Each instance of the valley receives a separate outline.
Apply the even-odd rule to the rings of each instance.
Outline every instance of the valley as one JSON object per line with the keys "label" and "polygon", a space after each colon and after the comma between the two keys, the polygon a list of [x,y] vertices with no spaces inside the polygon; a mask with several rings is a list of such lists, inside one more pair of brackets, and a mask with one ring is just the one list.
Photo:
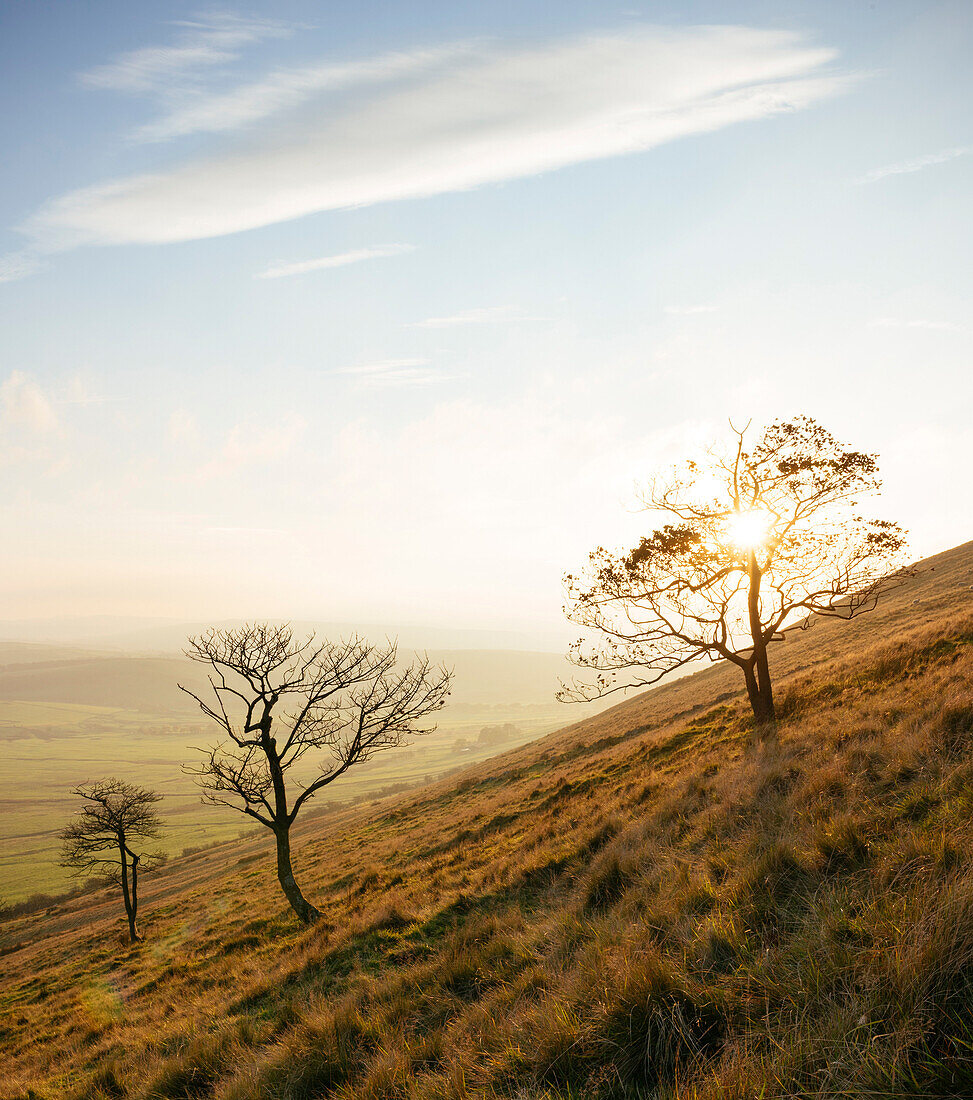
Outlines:
{"label": "valley", "polygon": [[[71,789],[79,783],[109,775],[161,792],[165,834],[160,846],[169,856],[229,839],[253,829],[251,821],[229,810],[202,804],[194,779],[182,769],[200,757],[192,748],[213,742],[215,736],[192,701],[176,688],[179,681],[200,692],[206,686],[197,668],[181,658],[107,655],[38,645],[0,645],[0,747],[5,765],[0,770],[0,898],[17,903],[34,894],[60,894],[74,885],[68,872],[60,866],[58,833],[77,807]],[[530,741],[559,727],[576,709],[553,701],[559,677],[570,672],[560,655],[501,651],[433,651],[432,658],[457,669],[456,688],[435,733],[367,762],[318,798],[311,808],[320,813],[338,804],[355,803],[385,791],[413,786]],[[508,727],[500,741],[480,733],[497,727]],[[300,777],[311,778],[317,765],[309,760]]]}

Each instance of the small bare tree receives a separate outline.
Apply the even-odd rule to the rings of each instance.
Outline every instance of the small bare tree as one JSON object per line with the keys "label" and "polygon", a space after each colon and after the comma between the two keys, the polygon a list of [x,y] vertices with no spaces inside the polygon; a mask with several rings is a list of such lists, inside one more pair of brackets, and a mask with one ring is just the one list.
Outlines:
{"label": "small bare tree", "polygon": [[863,519],[858,513],[858,498],[879,490],[876,456],[847,449],[810,417],[770,424],[750,450],[746,446],[746,430],[734,431],[734,445],[725,452],[711,451],[703,462],[691,461],[667,478],[655,481],[641,499],[644,508],[670,520],[625,553],[596,548],[583,575],[566,575],[568,618],[595,633],[595,640],[578,639],[570,654],[576,664],[598,671],[594,684],[573,684],[560,692],[563,699],[590,699],[630,686],[646,686],[700,659],[727,660],[741,669],[757,729],[773,733],[776,717],[767,649],[788,625],[809,626],[814,616],[847,619],[874,608],[880,595],[901,580],[903,572],[896,572],[905,534],[895,522]]}
{"label": "small bare tree", "polygon": [[121,887],[131,943],[140,939],[137,925],[139,869],[152,869],[162,858],[159,853],[146,854],[142,849],[143,842],[158,838],[163,824],[152,807],[162,799],[162,795],[115,778],[79,785],[72,791],[83,800],[75,818],[59,834],[63,846],[62,865],[71,868],[75,873],[89,876],[102,875]]}
{"label": "small bare tree", "polygon": [[[304,897],[293,875],[289,830],[307,801],[350,769],[380,751],[400,745],[407,736],[432,732],[425,720],[445,705],[452,673],[419,658],[405,668],[398,667],[395,643],[376,648],[357,638],[341,642],[296,641],[288,625],[256,624],[228,630],[213,630],[189,640],[187,657],[208,667],[212,697],[206,701],[182,686],[225,736],[191,772],[197,776],[205,801],[234,808],[268,828],[275,836],[278,880],[285,897],[301,921],[311,923],[321,915]],[[299,780],[292,770],[308,756],[320,752],[326,756],[318,771]]]}

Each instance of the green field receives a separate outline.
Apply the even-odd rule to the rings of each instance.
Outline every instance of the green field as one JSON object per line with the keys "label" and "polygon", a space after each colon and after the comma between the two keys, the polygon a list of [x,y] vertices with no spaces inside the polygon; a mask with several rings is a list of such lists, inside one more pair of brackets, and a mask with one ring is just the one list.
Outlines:
{"label": "green field", "polygon": [[[225,808],[202,805],[194,779],[182,769],[199,757],[191,746],[205,746],[219,739],[191,699],[177,689],[180,682],[205,692],[205,680],[196,666],[177,655],[139,656],[9,642],[0,645],[0,743],[4,763],[0,771],[0,897],[15,902],[36,893],[60,893],[72,887],[72,879],[58,864],[58,833],[79,803],[71,788],[86,781],[113,776],[157,790],[165,797],[159,808],[167,826],[162,846],[172,855],[235,837],[254,828],[250,819]],[[309,814],[333,801],[344,802],[368,798],[393,785],[418,783],[524,743],[597,710],[554,703],[556,681],[568,671],[560,654],[463,650],[434,652],[430,657],[456,671],[449,704],[439,715],[439,730],[411,745],[380,754],[356,767],[309,805]],[[517,729],[506,741],[491,745],[477,741],[482,727],[508,724]],[[310,757],[294,779],[310,778],[319,766]]]}
{"label": "green field", "polygon": [[[149,716],[140,711],[75,704],[0,700],[0,749],[5,764],[0,772],[0,897],[15,902],[38,892],[58,893],[70,888],[74,880],[58,864],[58,833],[79,803],[70,790],[79,783],[110,775],[154,789],[165,795],[159,809],[167,827],[162,846],[170,855],[234,837],[251,828],[248,819],[228,809],[202,804],[193,778],[182,769],[196,757],[191,746],[206,745],[213,736],[201,722]],[[565,709],[553,703],[455,707],[447,711],[438,731],[413,743],[377,756],[353,770],[309,805],[311,811],[333,801],[365,799],[395,784],[415,784],[524,743],[565,724]],[[476,742],[482,726],[513,723],[519,732],[504,743],[490,746]],[[316,766],[309,761],[304,775],[312,775]]]}

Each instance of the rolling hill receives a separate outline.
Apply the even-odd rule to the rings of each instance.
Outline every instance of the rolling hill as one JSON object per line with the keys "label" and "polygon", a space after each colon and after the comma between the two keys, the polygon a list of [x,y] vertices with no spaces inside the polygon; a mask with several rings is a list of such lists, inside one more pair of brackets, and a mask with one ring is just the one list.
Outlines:
{"label": "rolling hill", "polygon": [[[190,621],[167,618],[145,618],[97,615],[60,618],[0,620],[0,647],[5,644],[92,649],[119,653],[172,656],[182,654],[187,635],[197,634],[211,627],[230,628],[242,625],[244,620]],[[299,636],[314,633],[322,637],[346,637],[358,633],[374,640],[396,637],[404,649],[427,650],[504,650],[548,652],[563,649],[567,631],[541,632],[478,628],[445,628],[427,624],[293,620],[292,625]]]}
{"label": "rolling hill", "polygon": [[423,788],[304,822],[295,862],[301,884],[325,915],[311,930],[297,927],[278,893],[266,837],[254,836],[173,861],[144,886],[145,942],[131,947],[120,941],[120,904],[103,891],[0,923],[4,964],[0,1042],[12,1097],[265,1098],[540,1098],[970,1097],[973,1084],[973,543],[922,562],[917,576],[866,618],[794,633],[772,651],[782,718],[779,743],[755,744],[735,670],[715,665]]}
{"label": "rolling hill", "polygon": [[[156,656],[91,653],[75,648],[58,648],[41,645],[0,643],[0,701],[56,702],[127,709],[158,715],[198,715],[197,707],[177,686],[180,682],[196,690],[205,690],[205,677],[200,667],[180,656]],[[493,706],[551,704],[560,678],[570,675],[572,670],[562,654],[530,651],[492,650],[432,650],[427,651],[431,660],[454,669],[456,674],[450,704],[455,708]]]}

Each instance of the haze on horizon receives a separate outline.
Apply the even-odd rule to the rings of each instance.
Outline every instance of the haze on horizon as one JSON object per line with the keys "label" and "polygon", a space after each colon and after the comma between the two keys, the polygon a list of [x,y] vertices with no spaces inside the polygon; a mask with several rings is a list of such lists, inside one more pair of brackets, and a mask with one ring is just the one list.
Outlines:
{"label": "haze on horizon", "polygon": [[877,511],[909,528],[914,559],[970,539],[971,349],[972,8],[963,2],[602,4],[587,0],[482,4],[264,1],[243,7],[10,2],[0,16],[0,75],[4,94],[0,318],[6,338],[0,372],[4,620],[97,615],[199,621],[263,616],[561,635],[561,577],[597,545],[633,542],[647,521],[632,510],[634,485],[740,422],[810,414],[853,447],[879,453],[886,489]]}

